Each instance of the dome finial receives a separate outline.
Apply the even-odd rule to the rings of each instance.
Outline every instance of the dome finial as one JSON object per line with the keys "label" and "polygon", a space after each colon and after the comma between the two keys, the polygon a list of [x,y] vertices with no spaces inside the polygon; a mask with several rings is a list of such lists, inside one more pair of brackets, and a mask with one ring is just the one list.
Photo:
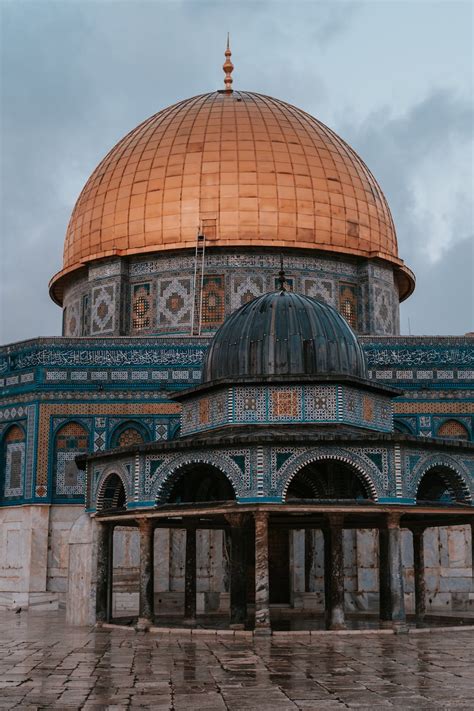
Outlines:
{"label": "dome finial", "polygon": [[225,89],[228,93],[232,92],[232,86],[233,80],[231,76],[234,66],[230,58],[231,56],[229,33],[227,33],[227,44],[225,54],[226,59],[223,65],[223,69],[226,75],[224,79]]}
{"label": "dome finial", "polygon": [[286,289],[285,285],[287,282],[284,269],[283,259],[283,255],[281,252],[280,257],[280,269],[279,273],[278,280],[280,284],[280,291],[282,292],[286,291]]}

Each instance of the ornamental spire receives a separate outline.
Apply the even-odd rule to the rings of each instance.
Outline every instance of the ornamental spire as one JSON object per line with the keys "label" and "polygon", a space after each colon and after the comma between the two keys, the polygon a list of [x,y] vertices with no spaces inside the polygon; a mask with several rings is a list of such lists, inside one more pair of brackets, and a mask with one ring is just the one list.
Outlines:
{"label": "ornamental spire", "polygon": [[227,44],[225,54],[226,59],[223,65],[223,69],[225,73],[224,83],[226,92],[232,92],[232,86],[233,80],[231,76],[234,66],[230,58],[232,54],[230,50],[229,37],[229,33],[227,33]]}
{"label": "ornamental spire", "polygon": [[286,287],[285,285],[287,282],[285,273],[284,268],[283,257],[283,253],[281,253],[280,256],[280,269],[278,279],[280,286],[280,291],[282,292],[286,291]]}

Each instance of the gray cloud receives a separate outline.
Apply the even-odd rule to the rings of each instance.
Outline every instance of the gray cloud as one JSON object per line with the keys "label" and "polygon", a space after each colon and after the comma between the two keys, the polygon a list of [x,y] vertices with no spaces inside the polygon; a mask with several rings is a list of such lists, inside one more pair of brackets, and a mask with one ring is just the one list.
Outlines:
{"label": "gray cloud", "polygon": [[407,332],[409,317],[413,333],[453,334],[466,332],[473,329],[474,301],[472,291],[472,274],[474,270],[474,234],[472,213],[474,113],[471,103],[450,91],[438,89],[400,116],[395,116],[389,107],[369,115],[360,125],[344,123],[340,132],[366,161],[382,186],[390,205],[397,229],[400,255],[417,276],[417,289],[402,308],[402,331]]}
{"label": "gray cloud", "polygon": [[[470,115],[466,100],[452,92],[432,91],[427,99],[414,105],[389,106],[375,114],[364,108],[364,100],[339,115],[336,108],[344,94],[343,76],[351,63],[363,77],[378,73],[364,47],[372,37],[363,33],[368,20],[375,22],[372,3],[340,2],[241,2],[229,3],[137,1],[54,2],[18,0],[1,4],[2,100],[1,253],[0,314],[1,338],[5,341],[60,333],[60,312],[47,296],[47,281],[61,267],[62,243],[73,204],[90,173],[113,144],[143,119],[175,101],[221,86],[223,46],[227,29],[232,31],[236,85],[280,97],[313,112],[319,117],[336,116],[332,124],[361,153],[385,189],[397,221],[401,254],[418,273],[419,290],[433,269],[422,252],[427,239],[422,222],[443,211],[435,220],[439,257],[454,270],[455,246],[466,236],[464,266],[468,261],[468,237],[472,224],[467,207],[469,200],[459,178],[461,165],[466,165]],[[447,284],[457,283],[451,302],[459,317],[459,330],[468,330],[467,286],[449,272],[443,275]],[[423,308],[417,294],[408,302],[421,319]],[[434,316],[429,330],[444,332]],[[434,175],[444,172],[447,189],[442,192],[442,181]],[[358,119],[349,124],[345,117],[357,114]],[[446,239],[441,228],[446,223]]]}

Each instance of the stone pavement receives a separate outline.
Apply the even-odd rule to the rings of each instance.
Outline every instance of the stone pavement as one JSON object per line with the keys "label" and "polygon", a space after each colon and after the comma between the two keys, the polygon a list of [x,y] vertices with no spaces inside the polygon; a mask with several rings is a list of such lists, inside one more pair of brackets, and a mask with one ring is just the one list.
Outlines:
{"label": "stone pavement", "polygon": [[370,634],[295,636],[283,635],[255,640],[244,637],[197,635],[189,636],[136,633],[131,630],[75,628],[65,626],[62,613],[23,613],[0,612],[0,709],[102,709],[112,711],[143,708],[177,711],[273,711],[343,709],[472,709],[474,705],[474,632],[459,630],[402,635]]}

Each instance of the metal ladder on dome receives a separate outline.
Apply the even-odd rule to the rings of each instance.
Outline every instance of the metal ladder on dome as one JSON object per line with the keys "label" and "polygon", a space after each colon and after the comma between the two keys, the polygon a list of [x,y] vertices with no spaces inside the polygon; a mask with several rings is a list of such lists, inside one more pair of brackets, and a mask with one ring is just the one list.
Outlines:
{"label": "metal ladder on dome", "polygon": [[202,309],[203,297],[204,277],[205,261],[206,239],[202,226],[200,226],[196,238],[194,265],[193,294],[191,320],[191,336],[200,336],[202,327]]}

